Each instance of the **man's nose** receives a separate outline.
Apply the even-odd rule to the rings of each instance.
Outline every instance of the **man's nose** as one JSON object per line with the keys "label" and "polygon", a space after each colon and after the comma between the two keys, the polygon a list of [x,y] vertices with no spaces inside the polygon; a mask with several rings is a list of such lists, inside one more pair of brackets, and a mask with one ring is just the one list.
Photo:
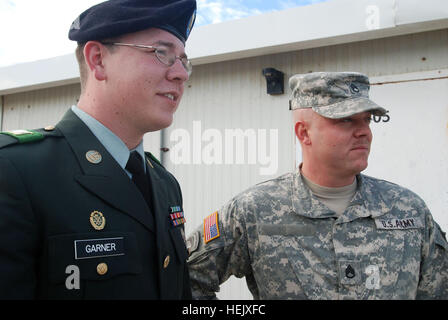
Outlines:
{"label": "man's nose", "polygon": [[169,80],[175,80],[183,82],[188,81],[189,77],[188,73],[181,61],[180,58],[176,57],[176,60],[172,66],[170,66],[168,71],[167,76]]}
{"label": "man's nose", "polygon": [[359,121],[361,122],[357,123],[356,130],[355,128],[354,134],[356,137],[367,136],[371,137],[372,135],[371,129],[370,127],[370,123],[368,123],[364,121]]}

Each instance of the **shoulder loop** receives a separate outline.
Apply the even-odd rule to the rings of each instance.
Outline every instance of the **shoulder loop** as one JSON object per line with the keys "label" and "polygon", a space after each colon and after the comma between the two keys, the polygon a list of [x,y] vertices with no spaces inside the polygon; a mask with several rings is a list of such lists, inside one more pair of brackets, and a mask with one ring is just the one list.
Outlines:
{"label": "shoulder loop", "polygon": [[164,168],[160,161],[154,156],[149,152],[145,152],[145,154],[149,157],[155,162],[159,165],[163,167]]}
{"label": "shoulder loop", "polygon": [[0,134],[6,135],[11,137],[15,139],[18,143],[23,144],[21,143],[26,143],[38,141],[44,139],[44,135],[41,133],[34,130],[11,130],[13,131],[9,131],[1,132]]}
{"label": "shoulder loop", "polygon": [[0,132],[0,148],[2,148],[11,145],[17,144],[21,144],[35,142],[45,139],[47,137],[59,137],[63,135],[56,127],[52,126],[48,126],[40,129],[26,130],[15,130]]}

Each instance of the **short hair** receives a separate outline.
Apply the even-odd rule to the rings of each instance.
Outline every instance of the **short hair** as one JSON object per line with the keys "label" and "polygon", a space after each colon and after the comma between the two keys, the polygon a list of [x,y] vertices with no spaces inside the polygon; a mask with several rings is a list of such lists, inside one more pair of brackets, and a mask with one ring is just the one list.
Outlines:
{"label": "short hair", "polygon": [[76,58],[78,62],[80,77],[81,88],[81,92],[83,92],[84,91],[87,77],[87,71],[88,73],[86,62],[85,64],[85,59],[83,51],[86,43],[79,43],[79,41],[77,47],[75,51]]}
{"label": "short hair", "polygon": [[[84,50],[86,42],[81,43],[79,41],[77,47],[75,51],[76,58],[78,62],[80,76],[81,92],[83,92],[85,88],[87,80],[88,74],[88,69],[87,65],[85,61]],[[112,48],[115,48],[111,45],[106,44],[105,46],[108,48],[111,53],[113,53],[114,49]],[[114,42],[118,41],[114,38],[115,39],[108,39],[100,41],[99,42]]]}

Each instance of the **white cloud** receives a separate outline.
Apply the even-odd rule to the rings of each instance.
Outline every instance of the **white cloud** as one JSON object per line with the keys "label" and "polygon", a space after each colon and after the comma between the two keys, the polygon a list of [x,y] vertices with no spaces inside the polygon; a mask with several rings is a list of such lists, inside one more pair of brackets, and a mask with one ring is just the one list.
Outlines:
{"label": "white cloud", "polygon": [[229,20],[241,19],[242,18],[262,13],[263,12],[255,8],[249,8],[242,3],[245,1],[231,0],[197,0],[197,8],[198,6],[196,26],[198,26],[207,24],[218,23]]}

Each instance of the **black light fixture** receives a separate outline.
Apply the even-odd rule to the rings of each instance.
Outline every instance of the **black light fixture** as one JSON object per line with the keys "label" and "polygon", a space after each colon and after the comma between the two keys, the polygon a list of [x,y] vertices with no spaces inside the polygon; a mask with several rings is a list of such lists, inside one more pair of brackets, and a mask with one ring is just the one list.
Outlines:
{"label": "black light fixture", "polygon": [[266,79],[267,85],[267,93],[271,95],[276,95],[283,94],[284,92],[284,73],[274,68],[263,68],[262,72]]}

